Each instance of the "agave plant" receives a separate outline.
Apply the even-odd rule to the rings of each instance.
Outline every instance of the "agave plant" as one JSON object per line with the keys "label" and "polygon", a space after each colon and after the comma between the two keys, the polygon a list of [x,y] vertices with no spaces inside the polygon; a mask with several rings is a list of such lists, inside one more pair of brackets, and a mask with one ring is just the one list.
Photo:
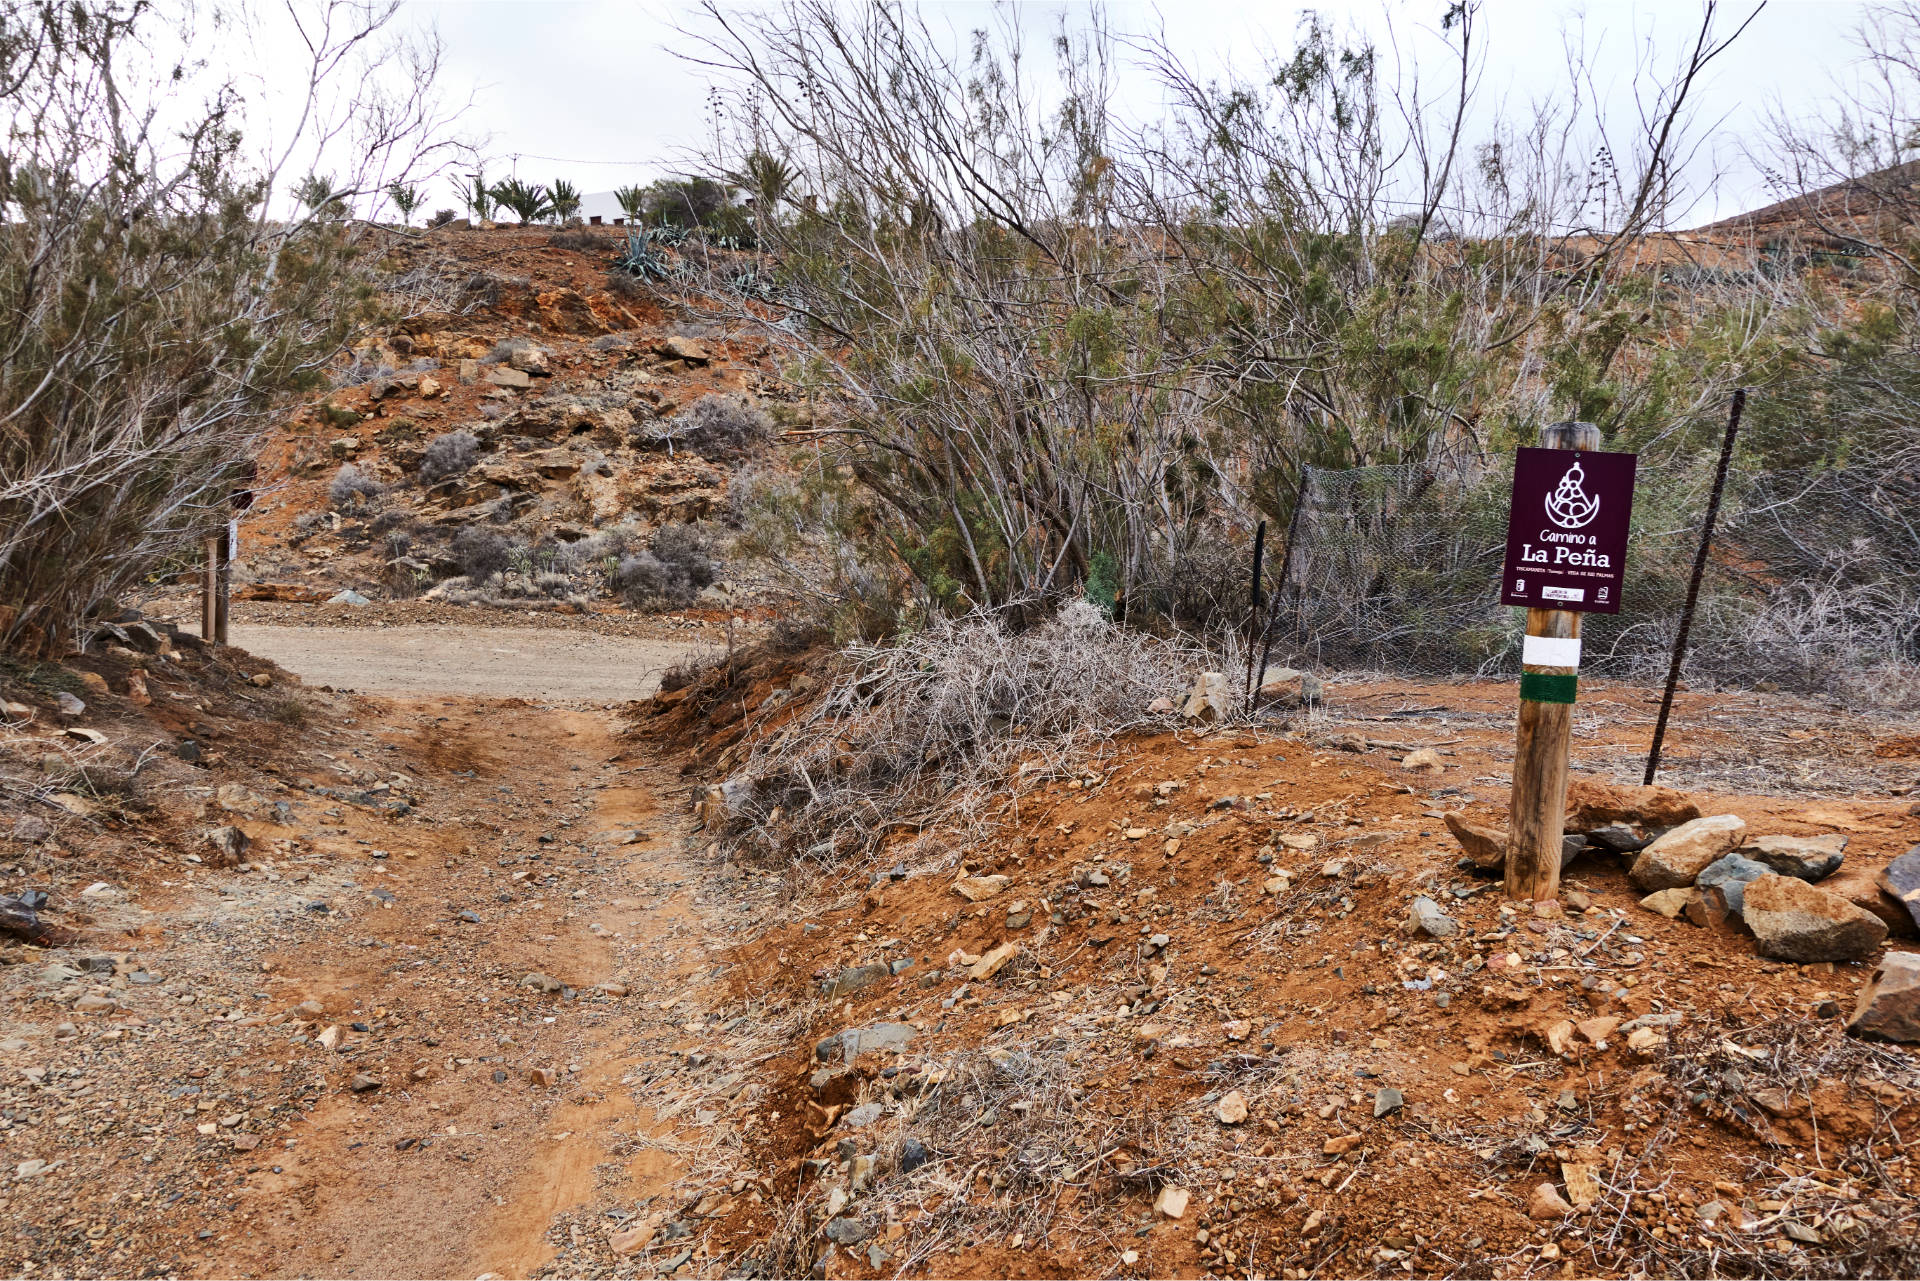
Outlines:
{"label": "agave plant", "polygon": [[514,213],[522,225],[537,221],[554,212],[550,194],[542,185],[523,182],[517,178],[509,178],[493,186],[488,193],[494,202]]}
{"label": "agave plant", "polygon": [[643,228],[628,232],[625,246],[613,261],[614,269],[640,279],[667,280],[676,273],[664,250],[664,238],[659,235],[660,228]]}
{"label": "agave plant", "polygon": [[629,220],[638,223],[644,216],[647,189],[639,185],[630,185],[617,188],[613,194],[623,213]]}
{"label": "agave plant", "polygon": [[557,179],[552,185],[550,192],[551,212],[562,222],[578,214],[581,203],[581,197],[577,188],[567,180]]}

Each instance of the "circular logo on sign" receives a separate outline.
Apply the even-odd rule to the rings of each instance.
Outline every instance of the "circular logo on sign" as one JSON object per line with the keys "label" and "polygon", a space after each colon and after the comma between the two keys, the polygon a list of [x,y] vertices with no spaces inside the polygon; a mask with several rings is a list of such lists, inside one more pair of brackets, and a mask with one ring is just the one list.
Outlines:
{"label": "circular logo on sign", "polygon": [[1583,489],[1584,472],[1577,458],[1563,476],[1554,490],[1546,497],[1545,508],[1550,519],[1561,528],[1571,530],[1582,528],[1594,519],[1600,507],[1599,496],[1589,494]]}

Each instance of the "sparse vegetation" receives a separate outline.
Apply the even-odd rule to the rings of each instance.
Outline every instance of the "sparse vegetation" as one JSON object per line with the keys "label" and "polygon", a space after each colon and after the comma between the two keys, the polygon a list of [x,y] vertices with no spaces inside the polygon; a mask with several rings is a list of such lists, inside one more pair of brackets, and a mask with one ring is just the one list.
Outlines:
{"label": "sparse vegetation", "polygon": [[695,452],[708,459],[730,461],[743,458],[764,446],[774,433],[771,419],[752,401],[743,395],[713,394],[704,397],[671,419],[648,423],[642,430],[641,440],[652,447]]}
{"label": "sparse vegetation", "polygon": [[418,474],[420,484],[429,486],[449,478],[462,475],[474,466],[478,458],[479,441],[473,434],[464,430],[456,430],[436,437],[428,443],[424,451]]}
{"label": "sparse vegetation", "polygon": [[620,558],[614,582],[629,602],[639,608],[658,609],[688,605],[700,591],[714,582],[716,574],[711,545],[706,535],[693,526],[671,524],[660,528],[645,549]]}
{"label": "sparse vegetation", "polygon": [[360,469],[356,464],[349,462],[341,465],[329,485],[329,498],[336,510],[364,507],[372,500],[382,497],[386,492],[386,486]]}

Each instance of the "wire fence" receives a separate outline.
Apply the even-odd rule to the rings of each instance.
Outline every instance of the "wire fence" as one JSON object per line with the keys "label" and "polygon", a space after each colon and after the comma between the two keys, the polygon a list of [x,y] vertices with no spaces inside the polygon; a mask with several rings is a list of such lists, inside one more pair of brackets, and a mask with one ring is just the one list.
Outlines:
{"label": "wire fence", "polygon": [[[1682,676],[1691,686],[1732,687],[1826,695],[1845,707],[1920,708],[1920,471],[1898,474],[1828,469],[1730,474]],[[1524,612],[1498,604],[1513,458],[1479,456],[1444,466],[1384,466],[1348,470],[1308,469],[1274,624],[1275,654],[1297,665],[1431,677],[1518,675]],[[1640,468],[1621,611],[1615,615],[1587,614],[1583,621],[1582,672],[1656,683],[1665,679],[1711,483],[1712,459],[1694,465]]]}

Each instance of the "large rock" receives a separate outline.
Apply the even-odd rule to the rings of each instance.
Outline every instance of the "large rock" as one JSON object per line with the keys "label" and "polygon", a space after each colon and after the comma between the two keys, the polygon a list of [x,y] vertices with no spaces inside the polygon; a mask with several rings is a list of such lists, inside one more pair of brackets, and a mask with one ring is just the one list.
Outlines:
{"label": "large rock", "polygon": [[1887,927],[1879,918],[1832,893],[1792,877],[1771,873],[1750,883],[1745,890],[1745,921],[1756,936],[1762,956],[1803,963],[1854,960],[1866,956],[1887,937]]}
{"label": "large rock", "polygon": [[1702,813],[1697,805],[1682,792],[1660,786],[1621,786],[1590,779],[1576,778],[1570,780],[1567,795],[1567,829],[1586,831],[1612,823],[1637,823],[1645,826],[1672,827],[1700,818]]}
{"label": "large rock", "polygon": [[1633,883],[1643,889],[1652,891],[1689,885],[1706,867],[1742,844],[1746,833],[1746,823],[1733,814],[1688,820],[1651,843],[1637,856],[1629,875]]}
{"label": "large rock", "polygon": [[1322,686],[1319,677],[1288,667],[1266,669],[1259,687],[1259,704],[1264,707],[1303,707],[1316,704],[1321,700]]}
{"label": "large rock", "polygon": [[1224,675],[1218,672],[1202,672],[1198,676],[1182,707],[1182,715],[1187,719],[1207,723],[1225,719],[1232,711],[1231,698]]}
{"label": "large rock", "polygon": [[1811,837],[1772,835],[1751,838],[1738,852],[1743,857],[1766,865],[1776,872],[1809,882],[1817,882],[1832,874],[1841,866],[1848,837],[1836,834]]}
{"label": "large rock", "polygon": [[1909,940],[1920,939],[1920,927],[1898,898],[1887,890],[1871,872],[1861,869],[1841,872],[1823,881],[1818,888],[1842,898],[1877,917],[1888,927],[1889,937]]}
{"label": "large rock", "polygon": [[1461,811],[1449,811],[1442,816],[1449,830],[1475,865],[1485,870],[1496,870],[1504,868],[1507,832],[1471,823]]}
{"label": "large rock", "polygon": [[205,841],[210,852],[204,856],[206,864],[213,867],[234,867],[245,857],[251,842],[247,834],[239,828],[231,825],[212,828],[205,833]]}
{"label": "large rock", "polygon": [[1904,906],[1914,924],[1920,926],[1920,844],[1887,865],[1878,879],[1886,892]]}
{"label": "large rock", "polygon": [[1746,886],[1763,876],[1775,873],[1771,867],[1734,853],[1720,858],[1699,873],[1694,885],[1704,893],[1710,890],[1719,894],[1721,903],[1729,911],[1737,915],[1744,911],[1744,893]]}
{"label": "large rock", "polygon": [[1849,1032],[1909,1043],[1920,1043],[1920,954],[1909,952],[1888,952],[1861,992],[1847,1027]]}

